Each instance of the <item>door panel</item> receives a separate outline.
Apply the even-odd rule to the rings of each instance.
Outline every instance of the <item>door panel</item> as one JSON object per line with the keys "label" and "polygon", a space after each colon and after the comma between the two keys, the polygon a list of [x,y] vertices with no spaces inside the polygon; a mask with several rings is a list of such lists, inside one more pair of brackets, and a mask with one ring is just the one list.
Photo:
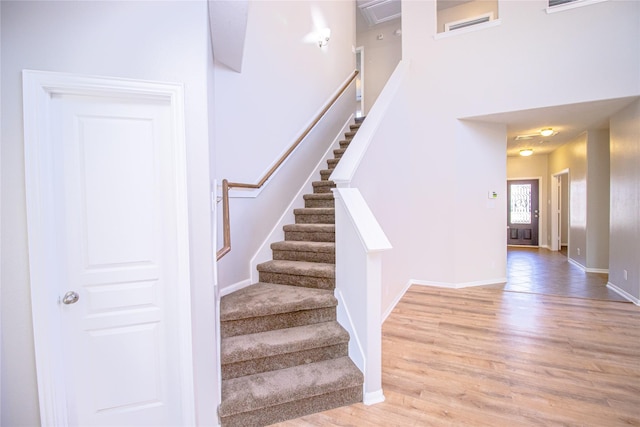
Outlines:
{"label": "door panel", "polygon": [[507,243],[511,245],[525,245],[538,246],[539,206],[539,189],[538,180],[509,180],[507,188],[507,211],[508,231],[507,235],[508,239]]}
{"label": "door panel", "polygon": [[73,372],[73,381],[68,386],[75,396],[75,410],[70,419],[81,425],[158,425],[179,424],[180,412],[176,410],[178,379],[171,365],[175,356],[173,331],[167,330],[168,306],[172,296],[171,284],[176,280],[176,269],[171,261],[175,242],[171,229],[176,219],[164,208],[174,200],[171,191],[162,191],[171,182],[162,176],[171,170],[170,153],[166,150],[168,129],[168,106],[151,102],[131,104],[117,99],[96,101],[91,98],[68,96],[58,98],[56,103],[61,131],[62,204],[59,213],[65,224],[66,258],[66,280],[61,282],[60,294],[72,290],[79,294],[79,302],[63,307],[62,324],[68,338],[66,345],[67,372]]}
{"label": "door panel", "polygon": [[194,424],[186,212],[185,169],[181,114],[181,89],[177,85],[30,72],[25,72],[25,157],[33,316],[42,424],[65,426],[173,426]]}

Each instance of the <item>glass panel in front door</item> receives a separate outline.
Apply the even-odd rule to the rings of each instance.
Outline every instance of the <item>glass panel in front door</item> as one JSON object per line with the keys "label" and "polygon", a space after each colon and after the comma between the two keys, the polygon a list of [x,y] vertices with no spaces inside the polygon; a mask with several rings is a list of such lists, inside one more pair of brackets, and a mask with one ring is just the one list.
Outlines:
{"label": "glass panel in front door", "polygon": [[538,199],[539,183],[537,179],[532,180],[512,180],[508,182],[507,192],[508,196],[507,206],[508,208],[508,224],[507,243],[511,245],[519,245],[538,246],[538,230],[539,214]]}

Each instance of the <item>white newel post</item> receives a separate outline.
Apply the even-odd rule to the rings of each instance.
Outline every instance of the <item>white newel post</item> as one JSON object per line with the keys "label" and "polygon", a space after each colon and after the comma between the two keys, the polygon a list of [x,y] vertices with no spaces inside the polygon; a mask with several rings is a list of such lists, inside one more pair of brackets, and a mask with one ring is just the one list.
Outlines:
{"label": "white newel post", "polygon": [[382,324],[381,303],[381,270],[382,252],[391,248],[390,243],[357,188],[339,188],[334,190],[336,223],[336,296],[338,300],[338,321],[350,334],[349,355],[364,375],[363,402],[368,405],[380,402],[384,400],[381,382],[381,329]]}

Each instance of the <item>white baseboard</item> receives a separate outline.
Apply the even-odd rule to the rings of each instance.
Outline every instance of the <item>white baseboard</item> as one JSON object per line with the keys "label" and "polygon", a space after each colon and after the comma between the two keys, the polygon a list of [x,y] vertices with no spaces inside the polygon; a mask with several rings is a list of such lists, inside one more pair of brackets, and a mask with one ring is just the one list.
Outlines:
{"label": "white baseboard", "polygon": [[609,273],[609,269],[593,268],[586,268],[585,271],[589,273],[600,273],[607,274]]}
{"label": "white baseboard", "polygon": [[608,274],[609,270],[607,269],[595,268],[590,268],[585,266],[571,258],[568,258],[568,262],[574,265],[579,268],[583,271],[589,273],[601,273]]}
{"label": "white baseboard", "polygon": [[395,307],[399,302],[404,295],[412,284],[412,282],[410,279],[405,285],[402,290],[394,299],[390,305],[385,311],[383,314],[381,322],[384,323],[387,318],[391,313]]}
{"label": "white baseboard", "polygon": [[640,299],[635,297],[619,287],[610,282],[607,285],[607,287],[629,301],[635,304],[640,306]]}
{"label": "white baseboard", "polygon": [[363,398],[363,403],[368,406],[379,403],[383,402],[385,399],[385,397],[381,388],[380,390],[373,392],[368,393],[364,393]]}
{"label": "white baseboard", "polygon": [[568,258],[568,262],[581,269],[581,270],[586,271],[586,267],[580,263],[569,257]]}
{"label": "white baseboard", "polygon": [[252,284],[252,283],[251,279],[245,279],[245,280],[235,283],[220,290],[220,297],[227,295],[244,288]]}

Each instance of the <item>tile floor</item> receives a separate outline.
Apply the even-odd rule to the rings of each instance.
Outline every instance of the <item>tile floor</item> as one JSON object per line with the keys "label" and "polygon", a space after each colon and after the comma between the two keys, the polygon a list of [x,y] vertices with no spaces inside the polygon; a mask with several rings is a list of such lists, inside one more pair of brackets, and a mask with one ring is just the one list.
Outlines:
{"label": "tile floor", "polygon": [[499,285],[504,291],[521,292],[602,300],[629,302],[613,291],[607,288],[608,275],[600,273],[587,273],[567,260],[566,254],[552,251],[542,248],[509,247],[507,253],[507,284]]}

